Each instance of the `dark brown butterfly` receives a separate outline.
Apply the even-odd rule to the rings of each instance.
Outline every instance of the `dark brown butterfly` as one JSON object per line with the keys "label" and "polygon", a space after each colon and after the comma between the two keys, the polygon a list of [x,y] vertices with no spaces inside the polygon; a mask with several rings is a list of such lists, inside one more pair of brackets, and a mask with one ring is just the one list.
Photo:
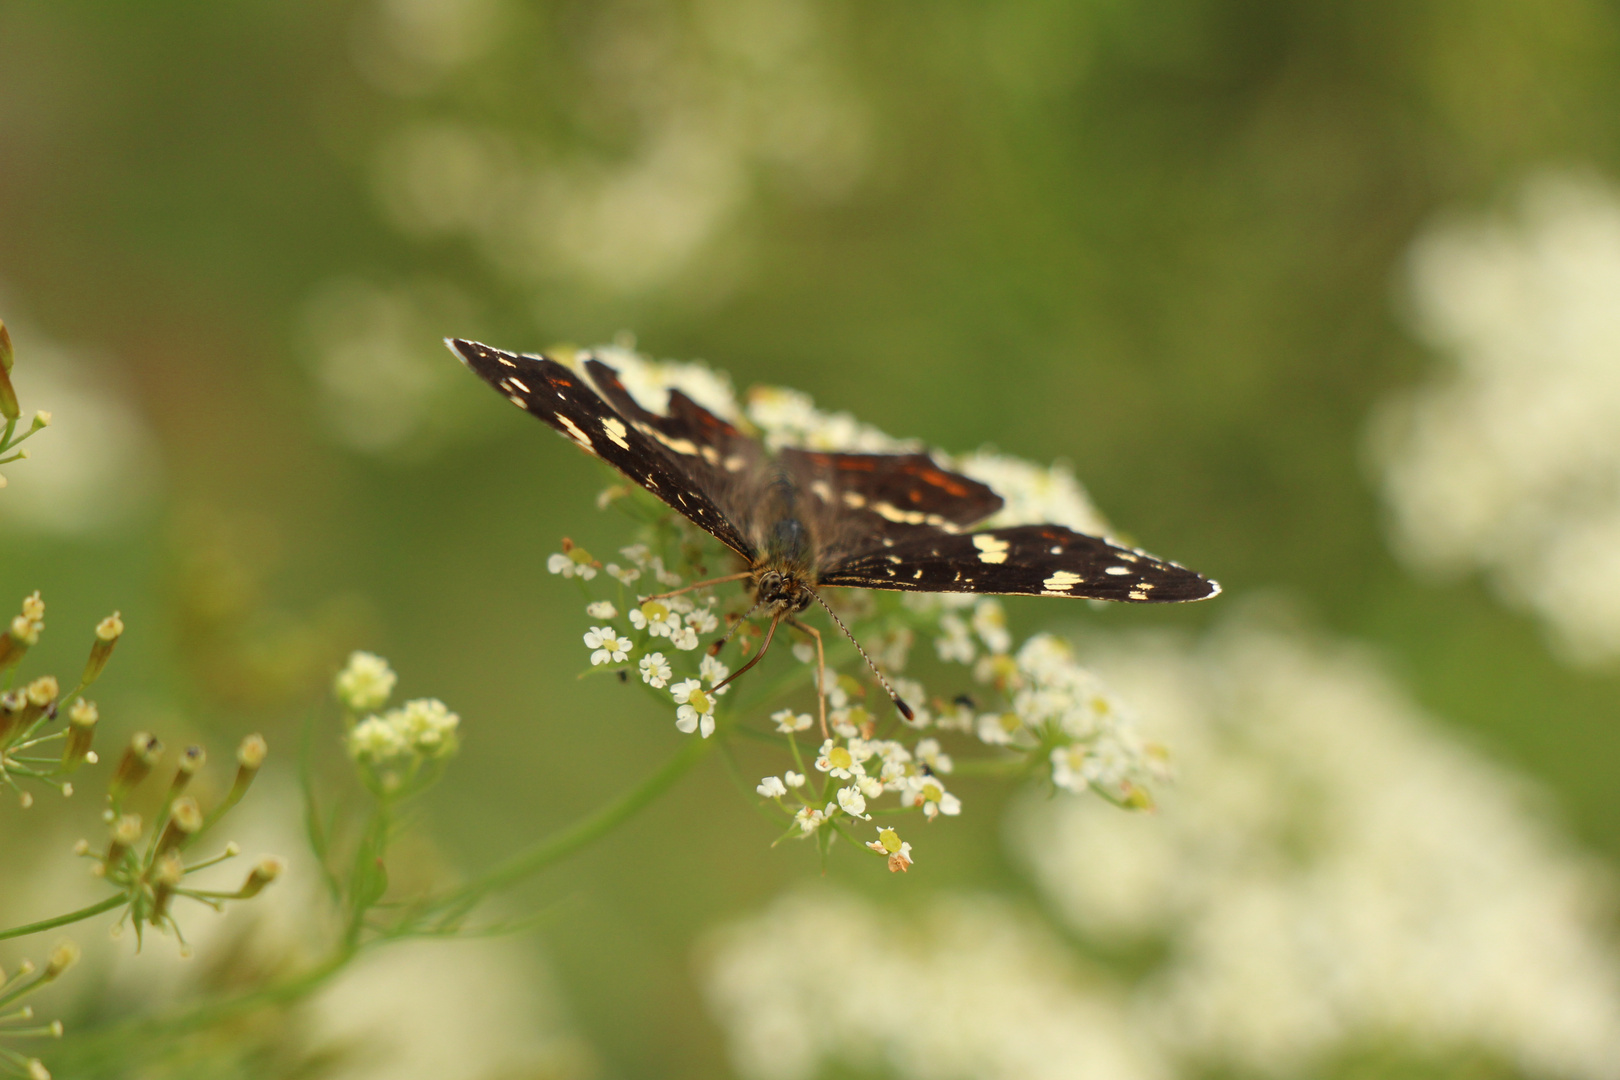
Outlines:
{"label": "dark brown butterfly", "polygon": [[[615,370],[587,353],[580,357],[589,382],[572,368],[543,357],[515,354],[458,338],[446,342],[462,361],[507,398],[613,466],[737,553],[748,569],[712,582],[749,580],[757,603],[772,619],[764,646],[733,678],[760,660],[782,620],[820,639],[818,632],[793,618],[815,601],[827,606],[816,590],[824,586],[908,591],[1041,595],[1145,603],[1193,601],[1217,595],[1219,584],[1174,563],[1054,524],[974,529],[1004,505],[1001,496],[974,479],[940,468],[926,453],[860,454],[785,448],[772,455],[759,440],[709,412],[679,390],[670,390],[666,415],[645,410],[627,391]],[[883,681],[898,709],[910,719],[912,710]]]}

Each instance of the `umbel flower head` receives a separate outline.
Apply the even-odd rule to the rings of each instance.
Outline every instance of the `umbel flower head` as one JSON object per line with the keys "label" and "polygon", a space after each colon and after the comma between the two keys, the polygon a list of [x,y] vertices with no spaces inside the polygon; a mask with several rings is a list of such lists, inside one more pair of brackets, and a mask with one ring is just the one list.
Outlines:
{"label": "umbel flower head", "polygon": [[[425,698],[408,701],[403,706],[351,721],[344,737],[347,751],[366,787],[381,799],[400,799],[419,792],[438,778],[443,766],[459,749],[459,717],[438,699]],[[335,685],[336,696],[352,713],[358,701],[374,708],[385,704],[397,679],[385,660],[373,653],[355,652]]]}
{"label": "umbel flower head", "polygon": [[[828,591],[825,600],[865,653],[836,652],[817,634],[814,608],[780,627],[800,647],[775,653],[750,674],[749,708],[730,708],[733,675],[755,665],[773,629],[753,622],[754,596],[733,584],[731,552],[643,493],[615,487],[599,504],[628,510],[640,524],[614,561],[604,563],[566,538],[546,566],[585,591],[582,675],[612,670],[653,697],[677,732],[707,741],[740,732],[777,747],[782,766],[754,788],[770,813],[781,815],[781,840],[810,840],[824,854],[836,840],[879,857],[896,874],[912,867],[914,830],[970,812],[952,776],[958,760],[973,755],[976,772],[1039,776],[1066,793],[1092,792],[1125,808],[1148,808],[1150,786],[1168,775],[1163,752],[1137,733],[1131,711],[1076,661],[1064,642],[1046,633],[1018,641],[1001,600],[971,594]],[[917,449],[844,415],[821,413],[802,393],[758,390],[743,404],[732,395],[728,381],[696,365],[656,363],[623,348],[595,350],[646,410],[661,414],[677,388],[726,421],[758,435],[767,446],[877,452]],[[1072,474],[989,453],[954,458],[934,455],[941,466],[994,485],[1006,504],[987,527],[1049,522],[1095,533],[1106,529]],[[374,760],[405,760],[412,752],[406,739],[378,720],[354,731]],[[908,669],[917,642],[931,643],[914,676]],[[911,705],[901,716],[887,706],[891,689]]]}

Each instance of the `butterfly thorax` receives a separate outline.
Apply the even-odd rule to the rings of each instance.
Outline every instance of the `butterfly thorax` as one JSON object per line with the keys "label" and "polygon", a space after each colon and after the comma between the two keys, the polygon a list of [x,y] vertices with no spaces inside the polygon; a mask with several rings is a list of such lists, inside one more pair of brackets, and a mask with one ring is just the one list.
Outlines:
{"label": "butterfly thorax", "polygon": [[776,471],[763,486],[754,521],[756,547],[762,554],[753,565],[756,600],[788,613],[804,610],[813,599],[809,587],[815,579],[815,541],[810,527],[799,513],[800,494],[794,481],[783,471]]}

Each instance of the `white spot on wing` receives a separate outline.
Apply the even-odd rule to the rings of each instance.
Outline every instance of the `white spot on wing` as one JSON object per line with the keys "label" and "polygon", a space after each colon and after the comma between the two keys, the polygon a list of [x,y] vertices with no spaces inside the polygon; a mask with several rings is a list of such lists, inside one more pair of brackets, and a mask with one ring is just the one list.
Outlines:
{"label": "white spot on wing", "polygon": [[508,377],[507,381],[527,394],[532,392],[527,385],[515,377]]}
{"label": "white spot on wing", "polygon": [[1117,576],[1130,574],[1132,572],[1129,567],[1121,566],[1110,566],[1105,569],[1105,573]]}
{"label": "white spot on wing", "polygon": [[[858,509],[864,507],[866,503],[865,497],[855,491],[844,491],[841,497],[847,506]],[[881,514],[886,504],[880,504],[875,507]],[[898,520],[893,517],[889,520]],[[888,513],[883,515],[888,518]]]}
{"label": "white spot on wing", "polygon": [[622,449],[628,450],[630,446],[626,438],[627,430],[624,424],[614,416],[602,419],[602,426],[609,439]]}
{"label": "white spot on wing", "polygon": [[980,534],[972,537],[972,541],[975,547],[979,549],[979,561],[989,564],[1000,564],[1006,561],[1009,546],[1008,542],[992,535]]}
{"label": "white spot on wing", "polygon": [[814,480],[809,486],[809,490],[818,498],[825,502],[830,502],[832,499],[832,490],[825,480]]}
{"label": "white spot on wing", "polygon": [[566,415],[558,414],[557,419],[566,429],[566,433],[580,445],[586,449],[594,452],[594,446],[587,434]]}
{"label": "white spot on wing", "polygon": [[1067,591],[1075,585],[1083,582],[1083,576],[1067,571],[1059,570],[1043,581],[1043,587],[1048,590]]}

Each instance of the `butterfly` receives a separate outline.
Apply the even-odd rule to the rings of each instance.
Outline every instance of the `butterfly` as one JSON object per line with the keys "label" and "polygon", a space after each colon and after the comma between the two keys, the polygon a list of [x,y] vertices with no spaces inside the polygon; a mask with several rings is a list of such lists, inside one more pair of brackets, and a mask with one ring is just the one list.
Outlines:
{"label": "butterfly", "polygon": [[[1195,601],[1215,596],[1220,585],[1193,571],[1117,543],[1052,524],[975,528],[1003,506],[1003,498],[978,480],[942,468],[926,453],[845,453],[788,447],[772,453],[756,438],[707,410],[678,389],[672,389],[663,415],[646,409],[627,391],[616,370],[587,352],[579,357],[581,371],[542,356],[511,353],[462,339],[446,339],[458,358],[501,394],[628,477],[736,553],[748,569],[677,591],[730,581],[750,581],[756,603],[772,617],[763,647],[732,679],[760,661],[782,621],[812,635],[821,654],[820,632],[794,618],[816,601],[848,636],[849,632],[818,591],[828,586],[902,591],[1054,596],[1143,603]],[[907,720],[914,714],[862,650],[861,654]]]}

